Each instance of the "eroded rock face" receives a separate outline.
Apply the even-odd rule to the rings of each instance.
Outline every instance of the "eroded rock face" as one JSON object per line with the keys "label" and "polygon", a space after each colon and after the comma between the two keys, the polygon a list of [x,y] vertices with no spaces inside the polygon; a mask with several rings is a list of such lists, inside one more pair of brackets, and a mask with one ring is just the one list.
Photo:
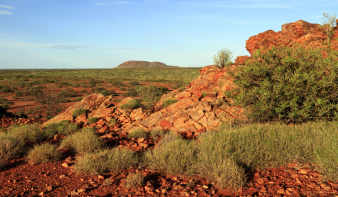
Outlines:
{"label": "eroded rock face", "polygon": [[[293,23],[287,23],[282,26],[282,31],[274,32],[273,30],[269,30],[254,36],[250,37],[246,42],[246,48],[251,55],[258,49],[267,48],[264,50],[270,49],[274,46],[279,46],[279,45],[292,47],[296,43],[305,43],[307,47],[313,47],[317,48],[322,47],[327,47],[329,46],[323,43],[327,37],[324,32],[321,31],[319,24],[311,23],[301,20],[299,20]],[[335,27],[333,34],[331,38],[332,44],[332,49],[338,50],[338,42],[335,40],[338,36],[338,32]]]}

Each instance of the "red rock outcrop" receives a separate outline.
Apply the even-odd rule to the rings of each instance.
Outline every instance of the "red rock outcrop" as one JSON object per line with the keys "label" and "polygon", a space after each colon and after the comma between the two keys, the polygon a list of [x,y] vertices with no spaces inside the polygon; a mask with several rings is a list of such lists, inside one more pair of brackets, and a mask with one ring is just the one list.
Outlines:
{"label": "red rock outcrop", "polygon": [[[94,126],[99,129],[98,133],[103,133],[108,130],[109,122],[114,118],[117,122],[119,126],[113,128],[116,130],[130,132],[136,129],[143,129],[147,131],[154,129],[171,130],[179,133],[184,132],[191,136],[195,133],[202,132],[207,130],[214,129],[221,125],[222,121],[226,121],[232,119],[246,119],[241,108],[232,106],[228,104],[224,105],[217,105],[221,101],[225,101],[223,93],[233,87],[231,79],[226,71],[236,69],[236,65],[221,69],[215,66],[209,66],[205,67],[200,70],[201,76],[192,81],[188,87],[183,91],[175,90],[163,96],[155,106],[155,110],[152,114],[151,112],[140,108],[134,110],[122,109],[120,106],[132,99],[128,97],[115,106],[110,105],[111,97],[105,97],[100,94],[93,94],[84,98],[82,101],[68,108],[65,112],[46,122],[44,125],[63,120],[68,120],[74,123],[81,124],[84,126]],[[72,114],[75,110],[81,108],[85,109],[89,112],[74,118]],[[178,101],[166,107],[161,106],[166,99],[174,99]],[[97,117],[99,121],[90,125],[86,122],[88,117]]]}
{"label": "red rock outcrop", "polygon": [[[274,46],[287,46],[291,47],[296,43],[304,43],[308,47],[312,47],[316,48],[323,47],[327,48],[329,46],[322,42],[326,41],[327,37],[324,32],[321,31],[319,24],[311,23],[301,20],[299,20],[293,23],[287,23],[282,26],[282,31],[274,32],[273,30],[269,30],[254,36],[250,37],[246,42],[246,48],[251,55],[258,49],[267,48],[264,50],[270,49]],[[332,44],[331,48],[334,50],[338,50],[338,41],[334,40],[338,37],[338,32],[335,27],[331,40]]]}

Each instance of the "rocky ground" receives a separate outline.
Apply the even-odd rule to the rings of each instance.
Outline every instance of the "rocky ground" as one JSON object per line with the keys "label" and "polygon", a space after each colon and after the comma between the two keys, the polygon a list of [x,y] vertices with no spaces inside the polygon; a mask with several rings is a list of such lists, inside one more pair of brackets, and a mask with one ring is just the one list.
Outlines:
{"label": "rocky ground", "polygon": [[[196,176],[185,178],[146,169],[130,169],[126,170],[121,173],[107,173],[96,176],[81,174],[77,174],[73,172],[73,166],[76,162],[77,156],[68,154],[64,152],[64,157],[60,162],[34,165],[31,165],[25,162],[25,158],[13,159],[6,164],[5,169],[0,172],[0,192],[1,196],[71,196],[75,195],[84,196],[258,196],[334,196],[338,196],[338,182],[324,182],[322,181],[320,172],[316,171],[316,167],[311,165],[303,165],[296,163],[291,163],[285,166],[274,168],[257,169],[254,173],[247,174],[248,181],[246,187],[239,188],[238,190],[218,188],[215,183]],[[131,149],[141,152],[150,148],[156,147],[157,142],[151,139],[141,139],[135,140],[126,138],[126,133],[117,134],[112,132],[110,135],[114,136],[114,140],[113,144],[120,146],[126,146]],[[136,172],[145,176],[145,181],[144,185],[138,188],[127,189],[125,185],[126,180],[129,175]],[[41,123],[45,120],[33,119],[21,119],[19,123]],[[15,123],[19,122],[8,118],[0,122]],[[60,139],[53,139],[48,142],[57,143]]]}

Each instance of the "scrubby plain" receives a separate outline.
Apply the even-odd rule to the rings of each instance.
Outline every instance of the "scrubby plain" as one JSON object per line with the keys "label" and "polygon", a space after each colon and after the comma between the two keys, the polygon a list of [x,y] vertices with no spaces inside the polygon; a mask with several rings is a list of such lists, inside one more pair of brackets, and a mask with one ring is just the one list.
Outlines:
{"label": "scrubby plain", "polygon": [[116,102],[127,96],[135,97],[139,97],[151,90],[145,90],[143,86],[155,86],[160,88],[155,96],[144,98],[149,103],[155,102],[165,91],[162,87],[170,88],[170,90],[186,86],[191,81],[201,74],[198,72],[201,68],[160,68],[154,69],[150,68],[146,69],[139,68],[137,69],[94,69],[73,70],[69,69],[59,70],[0,70],[0,106],[4,109],[17,115],[27,115],[30,117],[38,117],[40,116],[49,118],[56,115],[66,108],[78,101],[82,100],[83,97],[92,93],[100,93],[104,95],[112,95]]}

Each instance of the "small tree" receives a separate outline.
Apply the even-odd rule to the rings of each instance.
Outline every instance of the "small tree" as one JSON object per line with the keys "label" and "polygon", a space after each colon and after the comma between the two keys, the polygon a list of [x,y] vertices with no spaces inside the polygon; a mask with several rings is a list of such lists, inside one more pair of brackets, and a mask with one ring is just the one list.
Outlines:
{"label": "small tree", "polygon": [[321,27],[320,25],[321,30],[326,34],[327,38],[327,43],[330,44],[330,40],[333,34],[333,28],[335,27],[336,23],[337,16],[336,18],[335,14],[332,16],[331,16],[327,13],[323,12],[322,25]]}
{"label": "small tree", "polygon": [[229,63],[232,57],[232,52],[231,52],[228,50],[222,49],[222,50],[218,52],[218,54],[214,56],[214,65],[216,65],[220,67],[221,68],[223,68],[229,65]]}

